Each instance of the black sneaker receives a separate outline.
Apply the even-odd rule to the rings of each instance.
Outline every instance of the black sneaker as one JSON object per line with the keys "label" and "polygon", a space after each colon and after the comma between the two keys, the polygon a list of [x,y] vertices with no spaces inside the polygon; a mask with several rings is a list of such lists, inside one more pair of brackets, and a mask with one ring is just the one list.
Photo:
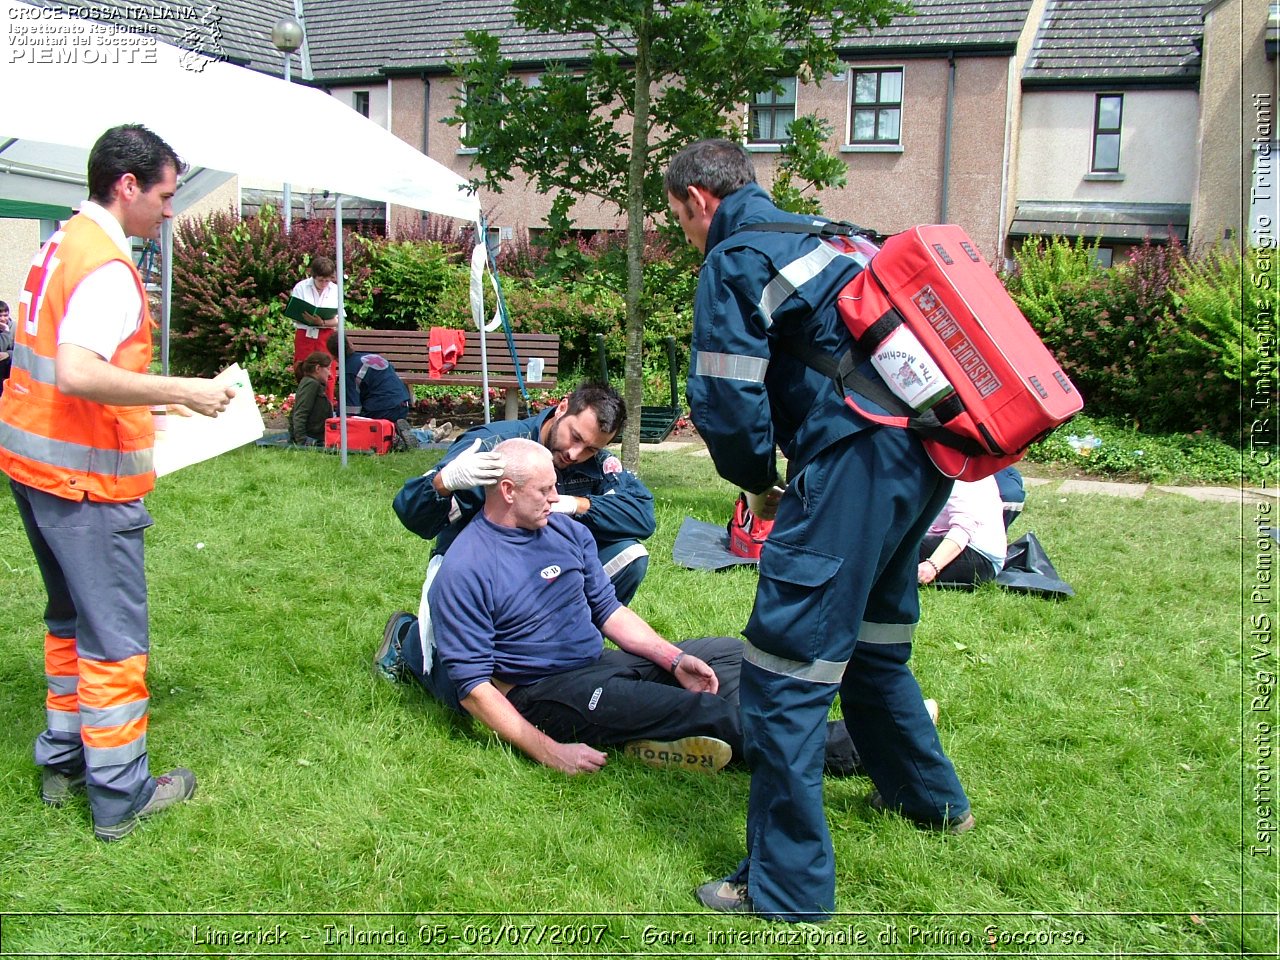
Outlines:
{"label": "black sneaker", "polygon": [[703,906],[715,911],[729,913],[754,913],[754,905],[747,892],[746,884],[732,882],[725,880],[714,880],[695,888],[694,895]]}
{"label": "black sneaker", "polygon": [[382,643],[375,653],[373,660],[373,667],[375,674],[390,683],[401,683],[404,679],[406,666],[402,656],[402,645],[405,631],[417,618],[406,611],[397,611],[390,616],[384,628]]}
{"label": "black sneaker", "polygon": [[73,775],[66,774],[49,767],[42,767],[41,798],[45,804],[54,807],[62,807],[67,801],[73,791],[83,790],[86,780],[86,772],[82,770]]}
{"label": "black sneaker", "polygon": [[193,772],[185,768],[177,768],[162,776],[156,777],[156,788],[150,800],[140,809],[119,823],[108,826],[94,825],[95,836],[100,840],[110,842],[120,840],[134,830],[140,820],[158,813],[171,806],[189,799],[194,794],[196,787],[196,779]]}
{"label": "black sneaker", "polygon": [[907,814],[899,808],[891,807],[883,798],[877,789],[867,796],[866,801],[871,808],[878,812],[898,812],[921,829],[943,832],[954,835],[962,834],[972,829],[977,822],[970,809],[961,815],[948,817],[941,822],[917,818]]}

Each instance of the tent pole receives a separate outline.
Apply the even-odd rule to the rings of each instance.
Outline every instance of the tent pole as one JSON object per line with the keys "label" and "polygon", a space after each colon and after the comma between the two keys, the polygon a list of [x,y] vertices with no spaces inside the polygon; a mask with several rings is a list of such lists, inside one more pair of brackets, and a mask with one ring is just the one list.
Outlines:
{"label": "tent pole", "polygon": [[173,223],[171,219],[166,218],[162,224],[161,246],[162,260],[161,283],[161,353],[162,375],[168,376],[170,371],[170,334],[172,287]]}
{"label": "tent pole", "polygon": [[[487,336],[486,325],[482,314],[478,321],[481,357],[482,389],[482,403],[484,422],[487,426],[491,421],[489,393],[489,371],[487,353]],[[477,222],[478,231],[477,244],[487,244],[487,222],[483,216]]]}
{"label": "tent pole", "polygon": [[339,376],[340,462],[344,468],[348,466],[347,400],[347,391],[345,339],[345,313],[343,289],[344,263],[342,194],[335,194],[336,245],[336,282],[338,293],[338,352]]}

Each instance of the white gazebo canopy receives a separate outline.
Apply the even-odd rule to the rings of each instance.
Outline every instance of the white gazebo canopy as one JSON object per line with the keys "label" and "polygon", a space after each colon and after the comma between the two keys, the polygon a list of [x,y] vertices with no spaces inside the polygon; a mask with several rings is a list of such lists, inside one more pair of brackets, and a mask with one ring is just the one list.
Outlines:
{"label": "white gazebo canopy", "polygon": [[[173,207],[179,213],[234,175],[324,189],[337,195],[339,285],[342,273],[341,199],[345,195],[384,202],[479,223],[481,205],[462,178],[327,94],[164,44],[143,29],[106,26],[13,0],[0,0],[6,31],[0,35],[0,89],[6,93],[0,115],[0,198],[76,206],[86,198],[85,174],[88,150],[105,129],[124,123],[143,123],[165,139],[192,168],[182,181]],[[345,381],[342,377],[343,454],[346,458]],[[172,249],[165,243],[166,279]],[[338,337],[346,339],[341,312]]]}

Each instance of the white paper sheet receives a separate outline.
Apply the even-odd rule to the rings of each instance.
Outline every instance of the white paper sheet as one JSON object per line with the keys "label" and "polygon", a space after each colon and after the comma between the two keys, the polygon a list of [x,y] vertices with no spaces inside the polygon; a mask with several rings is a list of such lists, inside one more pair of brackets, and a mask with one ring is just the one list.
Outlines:
{"label": "white paper sheet", "polygon": [[156,441],[154,451],[155,475],[162,476],[257,440],[264,434],[265,428],[248,375],[237,363],[219,373],[215,380],[235,387],[236,393],[224,411],[214,418],[199,415],[181,416],[171,413],[156,417]]}

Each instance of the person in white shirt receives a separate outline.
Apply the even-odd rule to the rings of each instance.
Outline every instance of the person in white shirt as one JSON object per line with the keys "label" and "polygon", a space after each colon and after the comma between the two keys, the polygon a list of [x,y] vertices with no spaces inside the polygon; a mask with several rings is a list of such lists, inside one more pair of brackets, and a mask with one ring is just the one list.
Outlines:
{"label": "person in white shirt", "polygon": [[152,406],[167,406],[175,414],[215,416],[226,408],[236,389],[211,379],[151,375],[153,325],[142,280],[132,261],[129,237],[156,239],[165,220],[172,217],[178,175],[186,168],[170,146],[145,127],[130,125],[111,128],[93,145],[88,162],[89,198],[34,258],[19,304],[9,389],[0,397],[0,468],[6,475],[46,590],[44,653],[46,729],[36,737],[34,759],[41,768],[41,796],[46,805],[63,806],[74,791],[86,791],[96,837],[107,842],[122,839],[142,820],[192,796],[196,775],[181,766],[161,776],[151,776],[147,749],[149,696],[145,680],[150,645],[143,535],[152,520],[142,498],[154,488]]}
{"label": "person in white shirt", "polygon": [[1007,546],[1001,495],[994,476],[973,482],[956,481],[950,496],[923,539],[919,552],[918,581],[922,584],[971,588],[995,578],[1003,567]]}
{"label": "person in white shirt", "polygon": [[[309,276],[294,285],[291,296],[320,309],[337,309],[339,305],[339,294],[336,279],[336,265],[332,259],[323,255],[317,255],[311,259]],[[303,311],[303,322],[295,321],[295,344],[294,367],[303,362],[315,351],[325,351],[330,337],[339,324],[336,316],[326,319],[309,311]],[[336,367],[327,384],[327,393],[330,403],[334,402],[336,375]]]}

